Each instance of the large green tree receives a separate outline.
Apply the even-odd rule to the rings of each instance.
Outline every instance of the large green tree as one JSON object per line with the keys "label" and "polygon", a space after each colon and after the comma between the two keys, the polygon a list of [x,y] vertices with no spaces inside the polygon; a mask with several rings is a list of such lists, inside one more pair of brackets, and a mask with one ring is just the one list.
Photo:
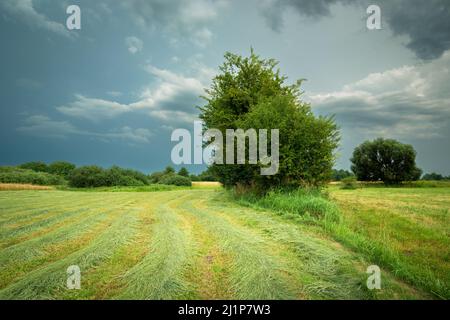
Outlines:
{"label": "large green tree", "polygon": [[[280,75],[276,61],[272,59],[262,59],[252,51],[249,57],[244,57],[230,53],[225,53],[225,61],[220,68],[220,72],[213,80],[210,89],[206,90],[206,105],[200,108],[201,112],[200,118],[204,121],[205,129],[219,129],[225,138],[227,129],[279,129],[279,169],[276,175],[261,176],[260,172],[261,162],[255,165],[245,164],[213,164],[212,170],[219,180],[227,187],[243,185],[264,191],[273,187],[290,185],[297,186],[304,184],[320,184],[326,181],[330,176],[334,159],[334,152],[339,140],[338,130],[332,118],[324,117],[317,117],[312,113],[310,105],[301,101],[300,80],[291,86],[286,84],[286,77]],[[224,160],[226,157],[226,146],[223,150]]]}
{"label": "large green tree", "polygon": [[387,139],[379,138],[372,141],[366,141],[356,148],[351,159],[352,165],[352,170],[360,181],[382,181],[386,184],[397,184],[403,181],[414,181],[420,178],[422,171],[418,169],[415,162],[416,152],[411,145],[401,143],[392,139]]}

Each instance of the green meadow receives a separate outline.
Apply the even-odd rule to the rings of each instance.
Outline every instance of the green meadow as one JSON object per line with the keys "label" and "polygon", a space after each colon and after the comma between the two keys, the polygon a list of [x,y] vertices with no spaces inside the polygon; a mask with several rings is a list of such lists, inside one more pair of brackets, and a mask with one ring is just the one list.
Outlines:
{"label": "green meadow", "polygon": [[[83,191],[63,190],[0,191],[0,299],[430,299],[449,298],[450,269],[449,254],[449,225],[450,187],[397,188],[368,187],[345,191],[333,186],[322,192],[271,193],[262,199],[237,197],[219,187],[200,187],[160,190],[107,189]],[[368,290],[366,268],[374,263],[381,268],[382,286],[381,290]],[[81,271],[81,289],[72,291],[67,288],[67,267],[77,264]]]}

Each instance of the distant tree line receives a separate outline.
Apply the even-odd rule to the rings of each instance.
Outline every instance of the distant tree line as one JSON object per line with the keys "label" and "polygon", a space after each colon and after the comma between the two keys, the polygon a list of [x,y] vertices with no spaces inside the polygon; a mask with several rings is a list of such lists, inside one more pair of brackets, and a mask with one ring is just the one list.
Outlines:
{"label": "distant tree line", "polygon": [[156,172],[147,175],[139,171],[131,169],[126,169],[116,166],[107,169],[94,165],[78,167],[71,163],[63,161],[59,161],[48,164],[38,161],[24,163],[15,167],[0,167],[0,183],[23,183],[42,185],[67,185],[71,187],[80,188],[123,186],[143,186],[153,184],[161,184],[181,186],[191,186],[193,181],[215,181],[215,177],[212,174],[209,169],[198,175],[190,174],[186,168],[181,168],[177,173],[172,166],[166,167],[164,171]]}
{"label": "distant tree line", "polygon": [[448,176],[444,176],[440,174],[434,172],[432,173],[428,173],[423,175],[422,180],[432,181],[450,180],[450,175]]}

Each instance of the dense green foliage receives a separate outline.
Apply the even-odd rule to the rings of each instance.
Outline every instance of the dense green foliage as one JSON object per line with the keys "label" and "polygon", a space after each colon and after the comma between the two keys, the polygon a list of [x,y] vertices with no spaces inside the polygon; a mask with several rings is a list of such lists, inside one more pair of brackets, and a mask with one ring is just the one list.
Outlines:
{"label": "dense green foliage", "polygon": [[178,174],[176,173],[174,168],[170,166],[167,166],[164,171],[156,172],[152,173],[148,178],[150,183],[159,184],[171,185],[180,186],[190,186],[192,185],[188,170],[184,168],[180,169]]}
{"label": "dense green foliage", "polygon": [[450,180],[450,176],[448,176],[446,177],[440,174],[434,172],[432,173],[428,173],[424,175],[423,174],[422,180],[433,181]]}
{"label": "dense green foliage", "polygon": [[411,145],[403,144],[395,140],[379,138],[373,141],[366,141],[356,148],[351,159],[352,165],[352,170],[360,181],[382,181],[386,184],[397,184],[403,181],[414,181],[419,179],[421,175],[421,170],[417,168],[415,162],[416,152]]}
{"label": "dense green foliage", "polygon": [[76,167],[74,164],[68,162],[62,161],[57,161],[52,163],[48,166],[47,171],[52,174],[54,174],[67,178],[70,174]]}
{"label": "dense green foliage", "polygon": [[191,174],[190,177],[191,181],[218,181],[218,177],[214,174],[213,169],[212,167],[208,167],[207,169],[198,175]]}
{"label": "dense green foliage", "polygon": [[147,176],[135,170],[125,169],[115,166],[106,170],[97,166],[85,166],[74,169],[68,176],[69,186],[80,188],[85,188],[109,186],[141,186],[149,184]]}
{"label": "dense green foliage", "polygon": [[165,175],[164,172],[154,172],[149,175],[149,182],[155,184],[159,182]]}
{"label": "dense green foliage", "polygon": [[25,169],[14,167],[0,167],[0,183],[14,183],[23,184],[46,185],[60,185],[65,182],[63,178],[57,175],[50,174],[45,172],[37,172],[30,169]]}
{"label": "dense green foliage", "polygon": [[48,167],[46,163],[39,161],[34,161],[32,162],[28,162],[20,165],[19,167],[23,169],[27,169],[32,170],[36,172],[48,172]]}
{"label": "dense green foliage", "polygon": [[[320,185],[329,179],[334,161],[333,153],[338,143],[338,131],[333,119],[324,117],[315,117],[309,105],[300,101],[300,80],[293,85],[285,85],[286,77],[280,75],[279,70],[275,70],[277,63],[274,59],[262,59],[252,52],[249,58],[230,53],[225,53],[225,62],[220,68],[220,74],[214,78],[210,89],[206,91],[206,98],[207,104],[201,108],[200,118],[204,121],[205,129],[215,128],[220,130],[225,138],[225,129],[279,129],[280,145],[280,164],[278,174],[270,176],[260,176],[261,163],[254,165],[245,164],[241,165],[213,164],[212,169],[216,177],[227,187],[242,185],[263,192],[271,188],[280,186],[309,184]],[[226,159],[226,150],[224,146],[223,154]],[[268,141],[270,146],[270,133]]]}
{"label": "dense green foliage", "polygon": [[191,180],[188,178],[180,175],[174,174],[169,174],[171,175],[166,175],[162,177],[162,179],[157,183],[169,185],[184,186],[191,186],[192,184]]}
{"label": "dense green foliage", "polygon": [[355,177],[353,176],[349,176],[344,178],[341,180],[342,186],[341,184],[341,189],[345,189],[350,190],[356,189],[357,185],[357,182]]}
{"label": "dense green foliage", "polygon": [[178,175],[186,177],[189,177],[189,172],[186,168],[182,167],[178,172]]}
{"label": "dense green foliage", "polygon": [[332,175],[331,177],[332,181],[340,181],[345,178],[349,177],[354,176],[354,174],[346,170],[340,169],[341,170],[333,169],[332,171]]}

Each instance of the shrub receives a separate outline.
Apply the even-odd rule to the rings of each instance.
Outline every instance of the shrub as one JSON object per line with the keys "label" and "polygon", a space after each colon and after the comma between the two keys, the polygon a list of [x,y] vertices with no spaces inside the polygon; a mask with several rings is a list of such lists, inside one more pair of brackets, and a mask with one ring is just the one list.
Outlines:
{"label": "shrub", "polygon": [[66,178],[76,167],[74,164],[68,162],[62,161],[57,161],[50,164],[47,169],[49,173],[58,175]]}
{"label": "shrub", "polygon": [[332,173],[332,177],[331,177],[333,181],[340,181],[345,178],[352,176],[354,175],[350,172],[346,170],[341,169],[339,170],[333,169]]}
{"label": "shrub", "polygon": [[69,185],[73,187],[80,188],[98,187],[103,186],[107,186],[107,178],[104,169],[100,167],[96,166],[83,166],[73,170],[68,177]]}
{"label": "shrub", "polygon": [[108,186],[140,186],[149,184],[149,180],[147,176],[140,172],[135,170],[129,169],[124,169],[117,166],[113,166],[105,172]]}
{"label": "shrub", "polygon": [[198,178],[200,177],[194,174],[191,174],[189,177],[191,181],[202,181]]}
{"label": "shrub", "polygon": [[32,162],[28,162],[20,165],[19,168],[32,170],[36,172],[48,172],[48,167],[46,163],[39,161],[36,161]]}
{"label": "shrub", "polygon": [[164,172],[155,172],[151,174],[148,179],[150,183],[159,183],[159,182],[162,178],[163,177],[165,176]]}
{"label": "shrub", "polygon": [[147,176],[137,171],[129,169],[125,169],[115,166],[112,167],[106,170],[97,166],[85,166],[74,169],[69,175],[68,178],[70,186],[80,188],[123,186],[143,186],[149,184]]}
{"label": "shrub", "polygon": [[158,182],[161,184],[171,185],[182,186],[192,186],[192,183],[190,179],[186,177],[178,175],[172,174],[171,175],[167,175],[163,176],[161,180]]}
{"label": "shrub", "polygon": [[198,180],[196,181],[218,181],[218,177],[214,174],[214,170],[213,167],[208,167],[208,168],[197,176]]}
{"label": "shrub", "polygon": [[65,183],[65,181],[62,177],[44,172],[37,172],[30,169],[25,169],[13,167],[0,167],[0,182],[3,183],[31,184],[38,185],[60,185]]}
{"label": "shrub", "polygon": [[189,177],[189,171],[185,168],[183,167],[179,170],[178,175],[186,177]]}
{"label": "shrub", "polygon": [[175,169],[173,167],[169,166],[167,166],[164,171],[163,173],[166,174],[175,174]]}
{"label": "shrub", "polygon": [[341,189],[353,190],[357,188],[357,182],[356,177],[352,176],[348,176],[350,177],[343,178],[341,181]]}

